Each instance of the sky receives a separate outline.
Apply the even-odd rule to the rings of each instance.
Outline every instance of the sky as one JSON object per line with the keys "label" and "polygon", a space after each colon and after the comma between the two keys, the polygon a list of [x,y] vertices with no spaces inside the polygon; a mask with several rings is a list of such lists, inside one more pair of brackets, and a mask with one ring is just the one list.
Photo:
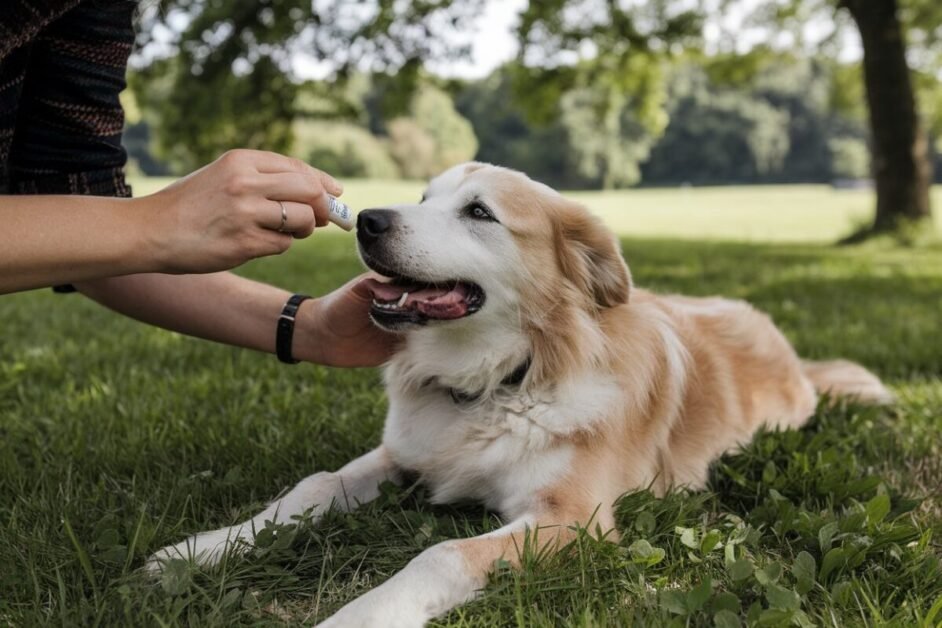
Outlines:
{"label": "sky", "polygon": [[500,65],[516,56],[518,47],[513,31],[517,23],[516,16],[527,6],[527,0],[489,0],[481,20],[482,29],[472,42],[471,58],[448,64],[430,63],[426,66],[432,73],[444,76],[468,79],[483,78]]}
{"label": "sky", "polygon": [[[478,21],[476,34],[472,37],[470,58],[455,62],[426,63],[426,67],[435,75],[452,78],[475,79],[484,77],[497,67],[515,56],[518,48],[513,33],[517,16],[527,4],[527,0],[488,0],[484,11]],[[292,62],[292,70],[299,79],[320,80],[327,76],[331,69],[330,64],[311,57],[296,55]]]}
{"label": "sky", "polygon": [[[428,63],[427,67],[434,74],[450,78],[476,79],[485,77],[500,65],[516,56],[518,48],[513,32],[517,22],[517,16],[527,4],[527,0],[489,0],[478,22],[477,32],[471,41],[471,58],[455,62]],[[705,25],[704,34],[708,49],[716,50],[723,45],[733,45],[738,52],[744,52],[758,43],[769,41],[770,35],[765,29],[745,27],[743,23],[749,13],[767,0],[741,0],[725,13],[715,9]],[[291,63],[294,72],[299,79],[323,79],[330,71],[330,66],[310,57],[298,56]],[[838,57],[842,61],[856,61],[862,57],[862,49],[856,29],[845,29],[844,37],[840,40]],[[829,19],[810,20],[804,30],[804,37],[810,41],[818,41],[829,29]],[[780,34],[775,42],[782,49],[794,44],[791,34]],[[709,5],[717,5],[719,0],[706,0]]]}

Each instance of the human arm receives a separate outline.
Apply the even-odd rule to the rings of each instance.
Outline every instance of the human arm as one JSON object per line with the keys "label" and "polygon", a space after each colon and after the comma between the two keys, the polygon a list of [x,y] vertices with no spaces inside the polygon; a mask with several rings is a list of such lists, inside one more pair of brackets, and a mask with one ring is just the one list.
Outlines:
{"label": "human arm", "polygon": [[[150,274],[111,278],[76,284],[79,290],[94,300],[114,310],[138,320],[193,336],[270,353],[274,353],[276,323],[290,292],[228,273],[215,273],[202,275],[170,275]],[[296,359],[333,366],[374,366],[386,361],[393,349],[393,337],[381,331],[370,322],[368,312],[371,296],[359,277],[325,296],[303,302],[297,313],[292,351]]]}
{"label": "human arm", "polygon": [[98,197],[43,195],[39,196],[0,196],[0,294],[110,275],[120,275],[157,270],[157,264],[146,248],[146,230],[142,228],[147,210],[139,200]]}
{"label": "human arm", "polygon": [[[137,199],[49,195],[25,196],[0,196],[0,294],[44,286],[140,273],[201,273],[229,269],[256,257],[281,253],[289,247],[293,237],[305,237],[327,221],[327,193],[338,195],[343,189],[333,178],[299,161],[264,151],[237,150],[225,154],[221,158],[155,194]],[[289,217],[285,233],[279,232],[282,201]]]}

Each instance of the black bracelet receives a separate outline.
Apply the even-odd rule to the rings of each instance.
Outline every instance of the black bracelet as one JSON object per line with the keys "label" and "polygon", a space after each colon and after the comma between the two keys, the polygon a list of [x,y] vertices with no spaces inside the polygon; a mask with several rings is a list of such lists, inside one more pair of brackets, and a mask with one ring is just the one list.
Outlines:
{"label": "black bracelet", "polygon": [[311,298],[310,296],[301,294],[294,294],[287,301],[283,308],[278,320],[276,330],[276,353],[279,360],[284,363],[289,364],[296,364],[300,361],[293,358],[292,351],[292,343],[294,328],[296,314],[301,303]]}

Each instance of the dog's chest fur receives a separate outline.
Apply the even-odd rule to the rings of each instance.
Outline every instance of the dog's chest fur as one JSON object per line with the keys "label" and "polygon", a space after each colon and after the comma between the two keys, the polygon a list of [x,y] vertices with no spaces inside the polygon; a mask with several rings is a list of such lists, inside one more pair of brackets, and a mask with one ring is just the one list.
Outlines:
{"label": "dog's chest fur", "polygon": [[618,406],[619,389],[611,378],[586,377],[546,391],[526,391],[515,388],[504,389],[473,402],[456,402],[446,388],[427,386],[415,392],[407,392],[396,387],[394,377],[387,387],[390,402],[383,442],[401,468],[416,471],[431,489],[434,502],[447,502],[463,499],[477,500],[509,517],[516,517],[527,510],[542,489],[563,478],[570,469],[572,453],[571,436],[607,418]]}

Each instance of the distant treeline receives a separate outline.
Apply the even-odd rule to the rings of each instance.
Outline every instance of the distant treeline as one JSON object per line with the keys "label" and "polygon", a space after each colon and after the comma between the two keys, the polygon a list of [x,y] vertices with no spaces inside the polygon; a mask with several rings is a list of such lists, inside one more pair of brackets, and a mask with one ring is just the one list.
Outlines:
{"label": "distant treeline", "polygon": [[[865,101],[859,67],[826,60],[776,55],[750,67],[716,58],[690,60],[676,64],[667,75],[666,125],[656,138],[627,103],[600,121],[598,95],[589,85],[559,94],[550,119],[541,119],[515,99],[511,68],[501,68],[483,80],[472,82],[426,80],[411,94],[408,104],[389,114],[389,79],[373,81],[365,75],[353,77],[344,88],[348,109],[342,116],[322,114],[323,90],[316,84],[300,91],[298,109],[305,112],[290,123],[290,153],[340,177],[427,178],[455,163],[475,159],[512,167],[559,188],[615,188],[636,185],[704,185],[766,183],[821,183],[868,178],[870,171]],[[125,139],[133,164],[146,174],[179,174],[199,164],[184,149],[160,141],[161,108],[131,105]],[[937,156],[936,178],[942,182],[942,160]]]}

